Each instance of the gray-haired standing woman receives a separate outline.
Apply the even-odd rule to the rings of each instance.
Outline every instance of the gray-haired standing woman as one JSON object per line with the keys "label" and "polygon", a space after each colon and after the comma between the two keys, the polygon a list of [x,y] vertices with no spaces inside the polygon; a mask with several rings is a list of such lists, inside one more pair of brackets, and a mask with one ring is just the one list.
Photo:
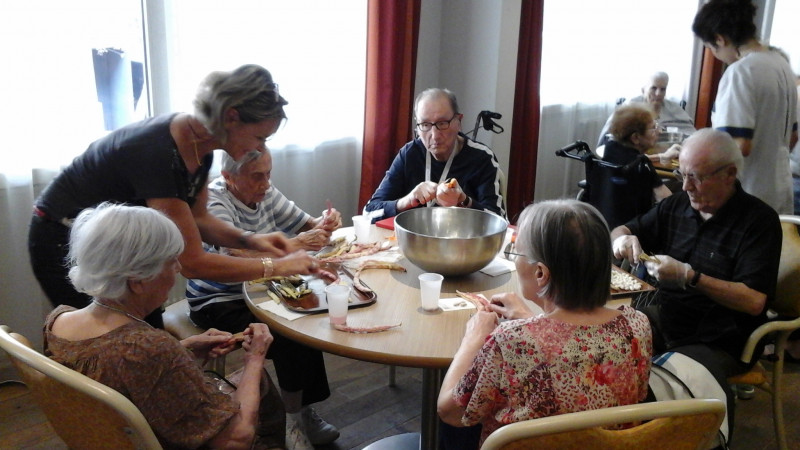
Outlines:
{"label": "gray-haired standing woman", "polygon": [[[196,96],[194,114],[178,113],[150,118],[121,128],[94,142],[55,179],[35,202],[29,234],[29,248],[34,274],[53,305],[66,304],[81,308],[90,301],[90,297],[75,290],[68,281],[65,260],[68,250],[69,225],[81,211],[106,201],[145,206],[164,212],[177,226],[185,242],[185,247],[179,258],[183,276],[227,282],[247,281],[264,276],[317,273],[319,263],[304,252],[294,252],[294,246],[282,233],[256,234],[241,231],[208,213],[206,209],[208,173],[213,159],[213,150],[222,149],[236,159],[253,150],[265,151],[265,141],[275,133],[286,116],[283,107],[287,102],[280,94],[268,70],[256,65],[244,65],[230,72],[213,72],[203,81]],[[240,258],[204,252],[202,242],[229,248],[243,248],[267,252],[277,258],[292,257],[292,266],[283,273],[281,259],[264,258]],[[160,310],[150,320],[157,326],[161,325]]]}

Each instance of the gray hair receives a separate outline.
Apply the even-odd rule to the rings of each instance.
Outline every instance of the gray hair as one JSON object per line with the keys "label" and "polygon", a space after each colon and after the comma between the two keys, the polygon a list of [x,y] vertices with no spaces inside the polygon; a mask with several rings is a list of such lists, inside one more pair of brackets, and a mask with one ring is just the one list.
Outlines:
{"label": "gray hair", "polygon": [[737,174],[741,174],[743,166],[743,156],[739,147],[732,137],[727,133],[723,131],[710,128],[703,128],[693,133],[682,145],[684,149],[696,146],[700,148],[709,150],[707,154],[707,160],[710,165],[717,166],[722,166],[728,164],[734,164],[737,170]]}
{"label": "gray hair", "polygon": [[221,166],[221,170],[230,174],[237,175],[241,172],[242,168],[249,164],[258,160],[270,151],[262,152],[258,150],[252,150],[244,155],[239,161],[234,160],[227,152],[222,152]]}
{"label": "gray hair", "polygon": [[550,200],[532,204],[524,209],[518,221],[519,235],[516,241],[518,249],[532,261],[544,264],[550,270],[550,282],[538,293],[554,302],[558,307],[568,310],[590,310],[604,305],[610,294],[610,279],[612,255],[609,230],[606,222],[597,209],[587,203],[574,200]]}
{"label": "gray hair", "polygon": [[238,112],[240,120],[245,123],[256,123],[266,119],[287,119],[283,106],[289,103],[279,95],[278,85],[274,83],[270,72],[260,66],[251,64],[242,66],[230,72],[213,72],[206,77],[200,85],[194,101],[195,116],[213,136],[223,143],[227,142],[227,133],[224,127],[225,114],[231,107]]}
{"label": "gray hair", "polygon": [[96,207],[83,210],[76,219],[71,229],[68,260],[70,265],[69,277],[76,290],[97,298],[119,299],[126,294],[128,280],[148,280],[158,275],[166,262],[182,253],[184,246],[183,238],[177,226],[165,215],[152,208],[114,204],[106,202]]}
{"label": "gray hair", "polygon": [[442,97],[447,98],[454,113],[457,114],[460,112],[455,94],[451,91],[445,88],[429,88],[417,95],[414,101],[414,114],[416,118],[417,109],[420,102],[425,99],[430,98]]}

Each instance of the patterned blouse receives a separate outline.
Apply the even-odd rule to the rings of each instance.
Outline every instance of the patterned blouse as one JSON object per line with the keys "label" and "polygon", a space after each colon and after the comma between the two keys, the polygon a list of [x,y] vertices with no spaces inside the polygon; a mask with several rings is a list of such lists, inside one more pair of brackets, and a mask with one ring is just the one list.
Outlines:
{"label": "patterned blouse", "polygon": [[580,326],[541,316],[504,322],[489,336],[467,373],[460,379],[453,393],[456,403],[466,409],[462,422],[465,426],[483,423],[481,444],[491,432],[504,425],[525,420],[572,412],[637,403],[646,397],[652,351],[652,336],[649,322],[645,315],[627,306],[621,306],[621,315],[601,325]]}
{"label": "patterned blouse", "polygon": [[198,448],[217,435],[239,409],[238,403],[222,392],[206,378],[191,353],[166,331],[154,329],[143,323],[133,322],[119,327],[101,336],[79,341],[70,341],[58,337],[50,331],[55,320],[61,313],[76,310],[63,304],[50,313],[45,322],[45,354],[60,363],[116,390],[128,398],[140,409],[164,448]]}

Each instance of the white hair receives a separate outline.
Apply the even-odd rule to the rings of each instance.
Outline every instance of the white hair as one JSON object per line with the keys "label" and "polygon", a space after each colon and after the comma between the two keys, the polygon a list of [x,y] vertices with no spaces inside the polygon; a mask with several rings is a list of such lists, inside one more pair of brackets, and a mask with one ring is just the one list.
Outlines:
{"label": "white hair", "polygon": [[263,152],[258,150],[252,150],[243,156],[242,156],[239,161],[234,160],[227,152],[222,152],[221,166],[221,170],[234,175],[238,175],[245,166],[258,160],[266,154],[269,150]]}
{"label": "white hair", "polygon": [[69,277],[76,290],[99,298],[119,299],[126,293],[128,280],[148,280],[159,274],[166,262],[182,253],[184,246],[183,238],[177,226],[167,217],[155,209],[138,206],[119,205],[106,202],[81,212],[76,219],[71,230],[68,260],[70,265]]}

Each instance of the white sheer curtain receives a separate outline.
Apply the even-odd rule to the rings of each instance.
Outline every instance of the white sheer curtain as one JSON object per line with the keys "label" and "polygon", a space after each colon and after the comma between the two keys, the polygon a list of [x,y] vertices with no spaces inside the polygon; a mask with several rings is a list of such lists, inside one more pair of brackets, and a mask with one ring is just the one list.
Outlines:
{"label": "white sheer curtain", "polygon": [[[29,0],[0,2],[0,58],[3,62],[3,81],[0,85],[0,96],[3,100],[0,117],[3,128],[3,145],[0,149],[0,321],[27,336],[37,345],[41,345],[41,326],[44,316],[51,308],[34,278],[28,261],[27,234],[33,200],[63,166],[85,149],[88,143],[105,133],[103,110],[96,87],[92,49],[122,48],[130,60],[143,61],[141,8],[139,0],[112,1],[98,0]],[[147,113],[147,100],[143,99],[126,115],[133,121]],[[6,361],[0,358],[0,379],[9,379]],[[126,99],[133,100],[133,90]]]}
{"label": "white sheer curtain", "polygon": [[[542,57],[541,96],[542,111],[540,128],[539,149],[535,196],[537,200],[575,196],[577,192],[577,181],[583,178],[583,165],[577,161],[556,157],[554,151],[577,140],[583,140],[593,148],[603,125],[613,109],[618,98],[630,98],[638,95],[649,74],[664,70],[671,77],[666,97],[679,102],[687,97],[692,85],[693,64],[697,47],[690,27],[698,6],[698,0],[676,0],[669,2],[650,0],[610,0],[599,2],[588,2],[584,0],[545,1]],[[686,109],[693,115],[692,108]]]}
{"label": "white sheer curtain", "polygon": [[[202,0],[17,0],[0,2],[0,53],[4,76],[0,91],[4,146],[0,147],[0,321],[41,343],[41,322],[50,306],[33,277],[28,261],[27,232],[33,199],[62,167],[85,150],[90,142],[105,134],[103,106],[98,98],[92,48],[121,48],[131,60],[144,61],[143,36],[148,35],[148,52],[159,57],[148,64],[146,72],[154,81],[152,86],[145,86],[135,111],[125,111],[131,121],[151,115],[147,93],[151,91],[154,112],[191,111],[191,100],[200,77],[213,70],[230,70],[243,63],[258,63],[271,70],[288,101],[288,123],[269,144],[275,155],[274,179],[279,188],[312,214],[321,212],[328,198],[348,219],[356,209],[360,168],[366,45],[366,0],[316,1],[301,0],[288,2],[241,0],[226,2]],[[143,29],[142,4],[146,2],[156,15],[148,18],[148,30]],[[0,357],[0,379],[6,379],[7,362]]]}

